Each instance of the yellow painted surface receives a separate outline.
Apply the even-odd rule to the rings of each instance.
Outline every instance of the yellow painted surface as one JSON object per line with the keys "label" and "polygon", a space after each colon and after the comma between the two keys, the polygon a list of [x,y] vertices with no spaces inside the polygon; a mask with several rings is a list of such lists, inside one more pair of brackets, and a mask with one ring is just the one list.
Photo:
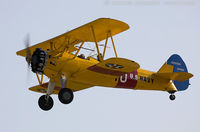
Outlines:
{"label": "yellow painted surface", "polygon": [[[139,68],[138,67],[137,63],[130,64],[126,64],[127,61],[132,63],[131,61],[126,59],[118,58],[119,60],[118,61],[111,59],[105,60],[106,63],[102,62],[102,63],[92,58],[84,59],[77,57],[73,59],[74,55],[69,53],[64,53],[63,56],[58,59],[56,58],[48,59],[44,74],[55,81],[57,87],[60,87],[60,77],[63,73],[67,78],[67,79],[72,81],[74,82],[69,85],[66,86],[76,91],[80,90],[94,86],[115,87],[116,87],[119,80],[119,76],[108,75],[91,71],[86,68],[96,65],[105,68],[110,69],[104,65],[107,63],[116,63],[125,66],[125,70],[121,70],[121,71],[126,72],[130,72],[134,70],[137,70],[133,67]],[[155,72],[153,72],[141,69],[137,69],[138,73],[138,78],[136,87],[133,89],[140,90],[150,90],[171,91],[176,91],[176,89],[170,82],[170,80],[154,76],[151,74],[155,74]],[[147,78],[151,78],[154,80],[153,83],[149,83],[140,80],[140,76],[146,77]],[[54,62],[54,65],[50,63],[50,62]],[[33,91],[37,91],[38,92],[35,88]],[[118,72],[121,69],[117,69]]]}
{"label": "yellow painted surface", "polygon": [[[73,85],[68,85],[68,87],[77,91],[78,90],[82,90],[82,89],[94,86],[115,87],[116,87],[119,80],[119,76],[108,75],[88,70],[87,68],[95,65],[101,67],[109,69],[109,68],[104,65],[107,63],[116,63],[125,66],[125,70],[121,70],[122,71],[127,73],[132,71],[136,69],[134,69],[135,63],[133,63],[133,67],[131,64],[128,64],[124,63],[128,61],[132,62],[129,60],[120,58],[118,61],[111,59],[105,60],[105,62],[100,63],[96,60],[92,58],[88,59],[82,59],[78,57],[74,59],[72,59],[74,55],[67,53],[66,52],[63,56],[58,59],[49,59],[47,63],[47,65],[44,72],[45,75],[51,78],[55,78],[56,82],[56,86],[60,87],[60,81],[59,79],[61,74],[65,74],[65,75],[68,79],[69,80],[73,81]],[[137,68],[138,74],[138,78],[136,87],[133,89],[142,90],[151,90],[170,91],[174,91],[177,90],[173,87],[168,79],[165,79],[154,76],[155,72],[153,72],[141,69],[138,69]],[[153,79],[153,83],[148,83],[144,81],[140,80],[140,76]],[[55,65],[50,64],[51,61],[55,61]],[[84,85],[83,84],[87,85],[87,87],[80,87],[80,85]],[[120,71],[120,69],[117,69],[117,71]]]}
{"label": "yellow painted surface", "polygon": [[165,62],[162,67],[158,70],[158,73],[163,73],[170,72],[168,73],[173,72],[173,66],[171,65],[169,65]]}
{"label": "yellow painted surface", "polygon": [[191,78],[192,77],[194,76],[190,73],[182,72],[172,72],[170,73],[157,73],[153,75],[160,77],[161,78],[172,80],[179,81],[185,81]]}
{"label": "yellow painted surface", "polygon": [[[192,77],[192,74],[178,73],[171,73],[173,70],[173,66],[164,64],[157,73],[141,69],[139,69],[139,64],[133,61],[126,59],[122,58],[111,58],[100,62],[89,56],[87,59],[83,59],[74,56],[71,52],[77,50],[74,46],[77,44],[85,42],[94,42],[96,43],[103,40],[107,38],[108,32],[113,36],[130,28],[127,24],[121,21],[107,18],[101,18],[96,20],[75,29],[51,39],[46,41],[30,47],[31,55],[36,48],[40,48],[46,51],[48,55],[51,55],[46,62],[46,66],[43,74],[50,78],[51,81],[55,82],[57,87],[54,91],[54,94],[57,94],[61,86],[60,83],[60,77],[64,75],[67,79],[67,87],[75,91],[77,91],[95,86],[116,87],[119,82],[119,79],[122,73],[128,73],[137,70],[138,74],[136,79],[138,83],[134,89],[139,90],[149,90],[172,91],[177,91],[177,90],[170,79],[177,79],[183,80]],[[43,93],[46,89],[46,85],[38,85],[30,88],[30,90]],[[108,67],[107,64],[115,64],[120,65],[124,68],[118,68]],[[17,52],[17,55],[26,56],[26,49]],[[89,69],[94,66],[98,69],[96,71]],[[117,57],[117,54],[115,49],[113,39],[112,41],[113,45],[116,56]],[[110,72],[106,75],[105,71]],[[105,49],[103,54],[105,54]],[[144,79],[139,79],[142,77]]]}
{"label": "yellow painted surface", "polygon": [[[92,87],[92,85],[84,84],[79,82],[75,82],[70,80],[67,81],[67,85],[66,87],[71,89],[71,90],[75,92],[78,91]],[[29,89],[29,90],[40,93],[46,93],[47,89],[47,87],[48,83],[45,84],[47,84],[46,86],[38,85],[34,86],[30,88]],[[58,94],[59,91],[61,87],[60,84],[60,80],[57,79],[56,81],[56,85],[55,89],[54,89],[52,94]]]}
{"label": "yellow painted surface", "polygon": [[[82,42],[94,42],[93,34],[92,33],[91,26],[93,26],[96,38],[97,43],[98,42],[103,40],[106,39],[106,35],[108,31],[111,31],[113,36],[122,32],[128,29],[129,29],[129,25],[121,21],[113,19],[107,18],[100,18],[98,19],[93,21],[89,23],[79,27],[75,29],[63,34],[56,37],[40,43],[30,47],[31,55],[36,48],[41,48],[44,50],[50,49],[51,50],[57,50],[61,47],[63,47],[59,50],[62,50],[62,48],[66,48],[67,51],[71,52],[75,50],[78,50],[73,46]],[[17,55],[26,56],[26,50],[24,49],[17,52]]]}
{"label": "yellow painted surface", "polygon": [[[176,91],[176,88],[169,82],[171,81],[166,79],[160,78],[159,78],[151,75],[155,74],[155,72],[153,72],[141,69],[138,69],[138,81],[135,89],[138,90],[152,90],[167,91]],[[149,83],[146,81],[140,80],[140,76],[148,78],[153,79],[153,84],[150,79],[150,83]]]}
{"label": "yellow painted surface", "polygon": [[[131,72],[135,70],[139,69],[140,65],[136,62],[123,58],[110,58],[108,59],[103,61],[103,62],[97,64],[95,65],[103,68],[112,70],[116,71],[127,72],[125,73]],[[106,64],[117,64],[122,66],[124,68],[114,69],[106,66]]]}
{"label": "yellow painted surface", "polygon": [[[38,85],[34,86],[30,88],[29,89],[29,90],[40,93],[46,93],[47,92],[47,88],[45,87],[39,86],[41,85]],[[52,94],[58,94],[59,90],[56,90],[54,89]]]}

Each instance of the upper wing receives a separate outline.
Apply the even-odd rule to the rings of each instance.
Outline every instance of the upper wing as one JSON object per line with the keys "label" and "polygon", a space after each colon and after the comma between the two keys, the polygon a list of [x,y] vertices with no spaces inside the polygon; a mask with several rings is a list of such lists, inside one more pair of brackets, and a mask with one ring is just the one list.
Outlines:
{"label": "upper wing", "polygon": [[[107,33],[110,31],[112,33],[112,37],[113,36],[128,29],[130,29],[129,28],[128,24],[118,20],[107,18],[100,18],[98,19],[93,21],[89,23],[75,29],[63,34],[51,39],[38,44],[30,47],[30,50],[32,54],[36,47],[37,48],[42,48],[43,50],[52,49],[66,48],[69,51],[73,51],[77,49],[73,46],[81,42],[95,42],[93,36],[91,27],[93,27],[95,34],[97,43],[98,42],[103,40],[107,38]],[[17,55],[26,56],[26,50],[25,49],[23,50],[19,51],[18,50]]]}

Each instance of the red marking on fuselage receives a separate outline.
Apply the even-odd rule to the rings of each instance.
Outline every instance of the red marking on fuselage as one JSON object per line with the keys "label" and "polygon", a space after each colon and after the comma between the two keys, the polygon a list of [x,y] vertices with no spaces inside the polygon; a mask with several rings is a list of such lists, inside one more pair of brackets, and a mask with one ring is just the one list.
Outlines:
{"label": "red marking on fuselage", "polygon": [[119,77],[118,82],[116,88],[123,88],[132,89],[136,87],[138,78],[138,73],[136,69],[135,71],[128,73],[125,74]]}

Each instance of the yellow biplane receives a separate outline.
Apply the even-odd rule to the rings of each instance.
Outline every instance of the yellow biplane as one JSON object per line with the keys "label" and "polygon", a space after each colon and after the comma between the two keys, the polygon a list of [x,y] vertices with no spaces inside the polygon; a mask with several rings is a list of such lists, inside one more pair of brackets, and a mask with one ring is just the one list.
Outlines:
{"label": "yellow biplane", "polygon": [[[41,93],[45,93],[39,99],[38,103],[40,108],[45,111],[50,110],[53,106],[53,100],[50,95],[53,94],[58,94],[58,97],[61,103],[68,104],[72,102],[74,96],[73,92],[89,88],[95,86],[118,88],[148,90],[155,90],[166,91],[170,93],[170,99],[174,101],[175,97],[174,92],[185,90],[189,87],[189,80],[193,75],[187,71],[186,65],[179,55],[175,54],[171,56],[157,72],[153,72],[141,69],[140,68],[139,64],[134,61],[118,57],[113,39],[113,36],[126,30],[129,29],[128,24],[118,20],[107,18],[101,18],[96,20],[75,29],[51,39],[30,47],[27,39],[26,48],[17,52],[17,55],[24,56],[29,65],[31,66],[32,72],[36,73],[39,85],[29,88],[30,90]],[[80,50],[84,48],[83,46],[87,42],[94,43],[98,54],[96,59],[92,56],[85,57],[83,54],[80,54]],[[104,59],[108,43],[109,38],[111,39],[113,50],[114,48],[115,57],[107,59]],[[101,53],[98,43],[104,40],[105,44]],[[43,82],[44,75],[49,78],[49,82]]]}

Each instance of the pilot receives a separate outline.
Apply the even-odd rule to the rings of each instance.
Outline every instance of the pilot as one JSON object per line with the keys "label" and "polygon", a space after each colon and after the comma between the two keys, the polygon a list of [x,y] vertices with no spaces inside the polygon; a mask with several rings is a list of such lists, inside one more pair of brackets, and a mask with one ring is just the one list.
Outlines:
{"label": "pilot", "polygon": [[100,52],[100,56],[98,55],[97,54],[97,59],[99,62],[101,57],[102,58],[103,57],[101,53]]}
{"label": "pilot", "polygon": [[84,59],[85,59],[85,55],[83,54],[81,54],[77,57]]}

